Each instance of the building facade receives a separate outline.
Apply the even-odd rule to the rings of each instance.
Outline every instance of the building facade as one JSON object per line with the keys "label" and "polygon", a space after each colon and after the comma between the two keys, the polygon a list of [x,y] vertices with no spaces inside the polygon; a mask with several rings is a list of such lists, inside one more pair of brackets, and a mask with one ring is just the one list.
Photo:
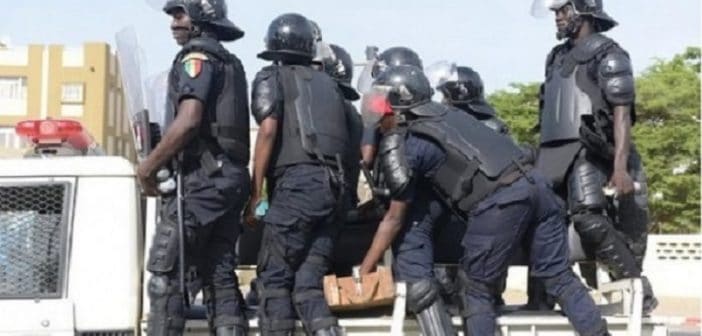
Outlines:
{"label": "building facade", "polygon": [[26,145],[14,133],[14,127],[17,122],[29,119],[71,119],[79,121],[103,148],[110,155],[122,156],[134,161],[135,156],[122,89],[117,60],[107,43],[86,43],[78,47],[70,47],[59,45],[35,45],[12,47],[0,46],[0,150],[11,151]]}

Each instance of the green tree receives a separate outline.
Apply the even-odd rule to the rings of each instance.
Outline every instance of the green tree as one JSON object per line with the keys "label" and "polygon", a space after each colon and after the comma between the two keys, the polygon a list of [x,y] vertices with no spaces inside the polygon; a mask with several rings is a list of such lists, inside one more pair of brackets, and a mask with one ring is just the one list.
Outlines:
{"label": "green tree", "polygon": [[[636,81],[637,89],[637,123],[633,130],[635,144],[643,157],[649,182],[649,196],[652,223],[656,232],[669,233],[679,233],[700,232],[700,48],[690,48],[669,60],[658,60],[639,75]],[[511,84],[509,88],[492,93],[488,99],[509,126],[517,141],[536,144],[539,138],[532,130],[538,121],[538,101],[539,83]]]}
{"label": "green tree", "polygon": [[532,130],[538,122],[539,94],[540,83],[519,84],[512,83],[509,89],[497,91],[489,96],[488,99],[493,106],[498,112],[500,118],[504,120],[509,126],[511,134],[521,143],[528,143],[534,145],[538,143],[538,135]]}
{"label": "green tree", "polygon": [[700,54],[700,47],[689,48],[683,53],[675,56],[670,60],[658,60],[641,74],[637,80],[637,112],[638,122],[634,130],[634,135],[637,146],[643,157],[649,179],[650,205],[652,219],[656,232],[673,233],[699,232],[700,216]]}

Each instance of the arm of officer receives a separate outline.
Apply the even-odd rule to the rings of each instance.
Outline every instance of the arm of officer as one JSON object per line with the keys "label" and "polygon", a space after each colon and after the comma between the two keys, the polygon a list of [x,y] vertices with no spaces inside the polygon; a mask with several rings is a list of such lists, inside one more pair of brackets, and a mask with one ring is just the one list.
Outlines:
{"label": "arm of officer", "polygon": [[178,106],[173,123],[167,129],[161,140],[145,160],[139,165],[137,172],[147,194],[152,195],[158,194],[155,187],[155,175],[158,170],[174,158],[188,143],[197,133],[201,123],[204,112],[204,103],[207,99],[213,78],[213,67],[205,54],[199,53],[192,53],[185,56],[175,70],[180,74],[175,78],[180,78],[179,82],[171,84],[176,86]]}
{"label": "arm of officer", "polygon": [[632,107],[634,103],[635,95],[633,72],[628,56],[622,50],[608,55],[601,61],[599,69],[599,81],[607,101],[612,108],[613,113],[615,154],[614,158],[613,171],[610,184],[617,189],[617,195],[626,195],[634,191],[633,179],[628,175],[627,162],[629,157],[632,119]]}
{"label": "arm of officer", "polygon": [[400,230],[402,226],[409,202],[393,200],[390,204],[389,208],[379,226],[376,232],[370,248],[367,252],[360,269],[360,274],[367,274],[374,270],[375,266],[382,257],[385,252],[391,245]]}
{"label": "arm of officer", "polygon": [[264,179],[269,166],[270,160],[274,145],[275,139],[277,135],[278,120],[268,116],[260,125],[258,130],[253,161],[252,183],[252,190],[249,215],[255,213],[255,208],[262,195]]}
{"label": "arm of officer", "polygon": [[363,131],[361,144],[361,148],[362,160],[365,167],[370,169],[373,165],[373,163],[376,153],[376,147],[378,143],[379,133],[378,129],[375,127],[366,127]]}
{"label": "arm of officer", "polygon": [[247,211],[247,223],[254,226],[255,222],[252,216],[255,212],[255,208],[262,195],[264,179],[269,167],[270,161],[278,131],[278,123],[282,116],[282,93],[277,81],[277,74],[274,68],[264,69],[258,73],[254,81],[252,89],[251,109],[252,114],[259,126],[254,152],[252,180],[252,194]]}
{"label": "arm of officer", "polygon": [[444,152],[432,143],[411,136],[406,138],[404,133],[398,132],[392,132],[384,137],[378,146],[380,166],[387,178],[387,184],[391,192],[392,198],[390,206],[378,228],[371,246],[361,266],[361,274],[365,274],[373,270],[385,251],[390,247],[393,241],[404,224],[407,211],[417,192],[428,192],[417,188],[417,179],[421,177],[426,179],[431,178],[445,158]]}

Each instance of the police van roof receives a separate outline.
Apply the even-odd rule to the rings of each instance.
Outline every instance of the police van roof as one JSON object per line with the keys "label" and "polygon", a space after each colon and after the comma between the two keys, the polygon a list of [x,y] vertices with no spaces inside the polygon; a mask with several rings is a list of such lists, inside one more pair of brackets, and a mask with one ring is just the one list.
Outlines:
{"label": "police van roof", "polygon": [[93,176],[126,177],[130,177],[135,176],[134,167],[132,163],[122,157],[110,156],[80,156],[62,157],[52,156],[47,158],[37,157],[33,158],[11,159],[0,159],[0,178],[11,177],[55,177],[66,176],[89,177]]}

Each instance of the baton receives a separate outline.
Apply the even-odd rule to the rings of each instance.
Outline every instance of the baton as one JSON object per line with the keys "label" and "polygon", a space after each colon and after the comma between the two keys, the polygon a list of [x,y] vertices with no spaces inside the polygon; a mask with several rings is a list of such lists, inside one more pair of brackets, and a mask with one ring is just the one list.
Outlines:
{"label": "baton", "polygon": [[174,163],[176,175],[176,194],[178,230],[179,252],[179,286],[184,300],[185,308],[190,308],[190,299],[185,284],[185,250],[184,227],[183,200],[182,173],[178,160],[174,160]]}

